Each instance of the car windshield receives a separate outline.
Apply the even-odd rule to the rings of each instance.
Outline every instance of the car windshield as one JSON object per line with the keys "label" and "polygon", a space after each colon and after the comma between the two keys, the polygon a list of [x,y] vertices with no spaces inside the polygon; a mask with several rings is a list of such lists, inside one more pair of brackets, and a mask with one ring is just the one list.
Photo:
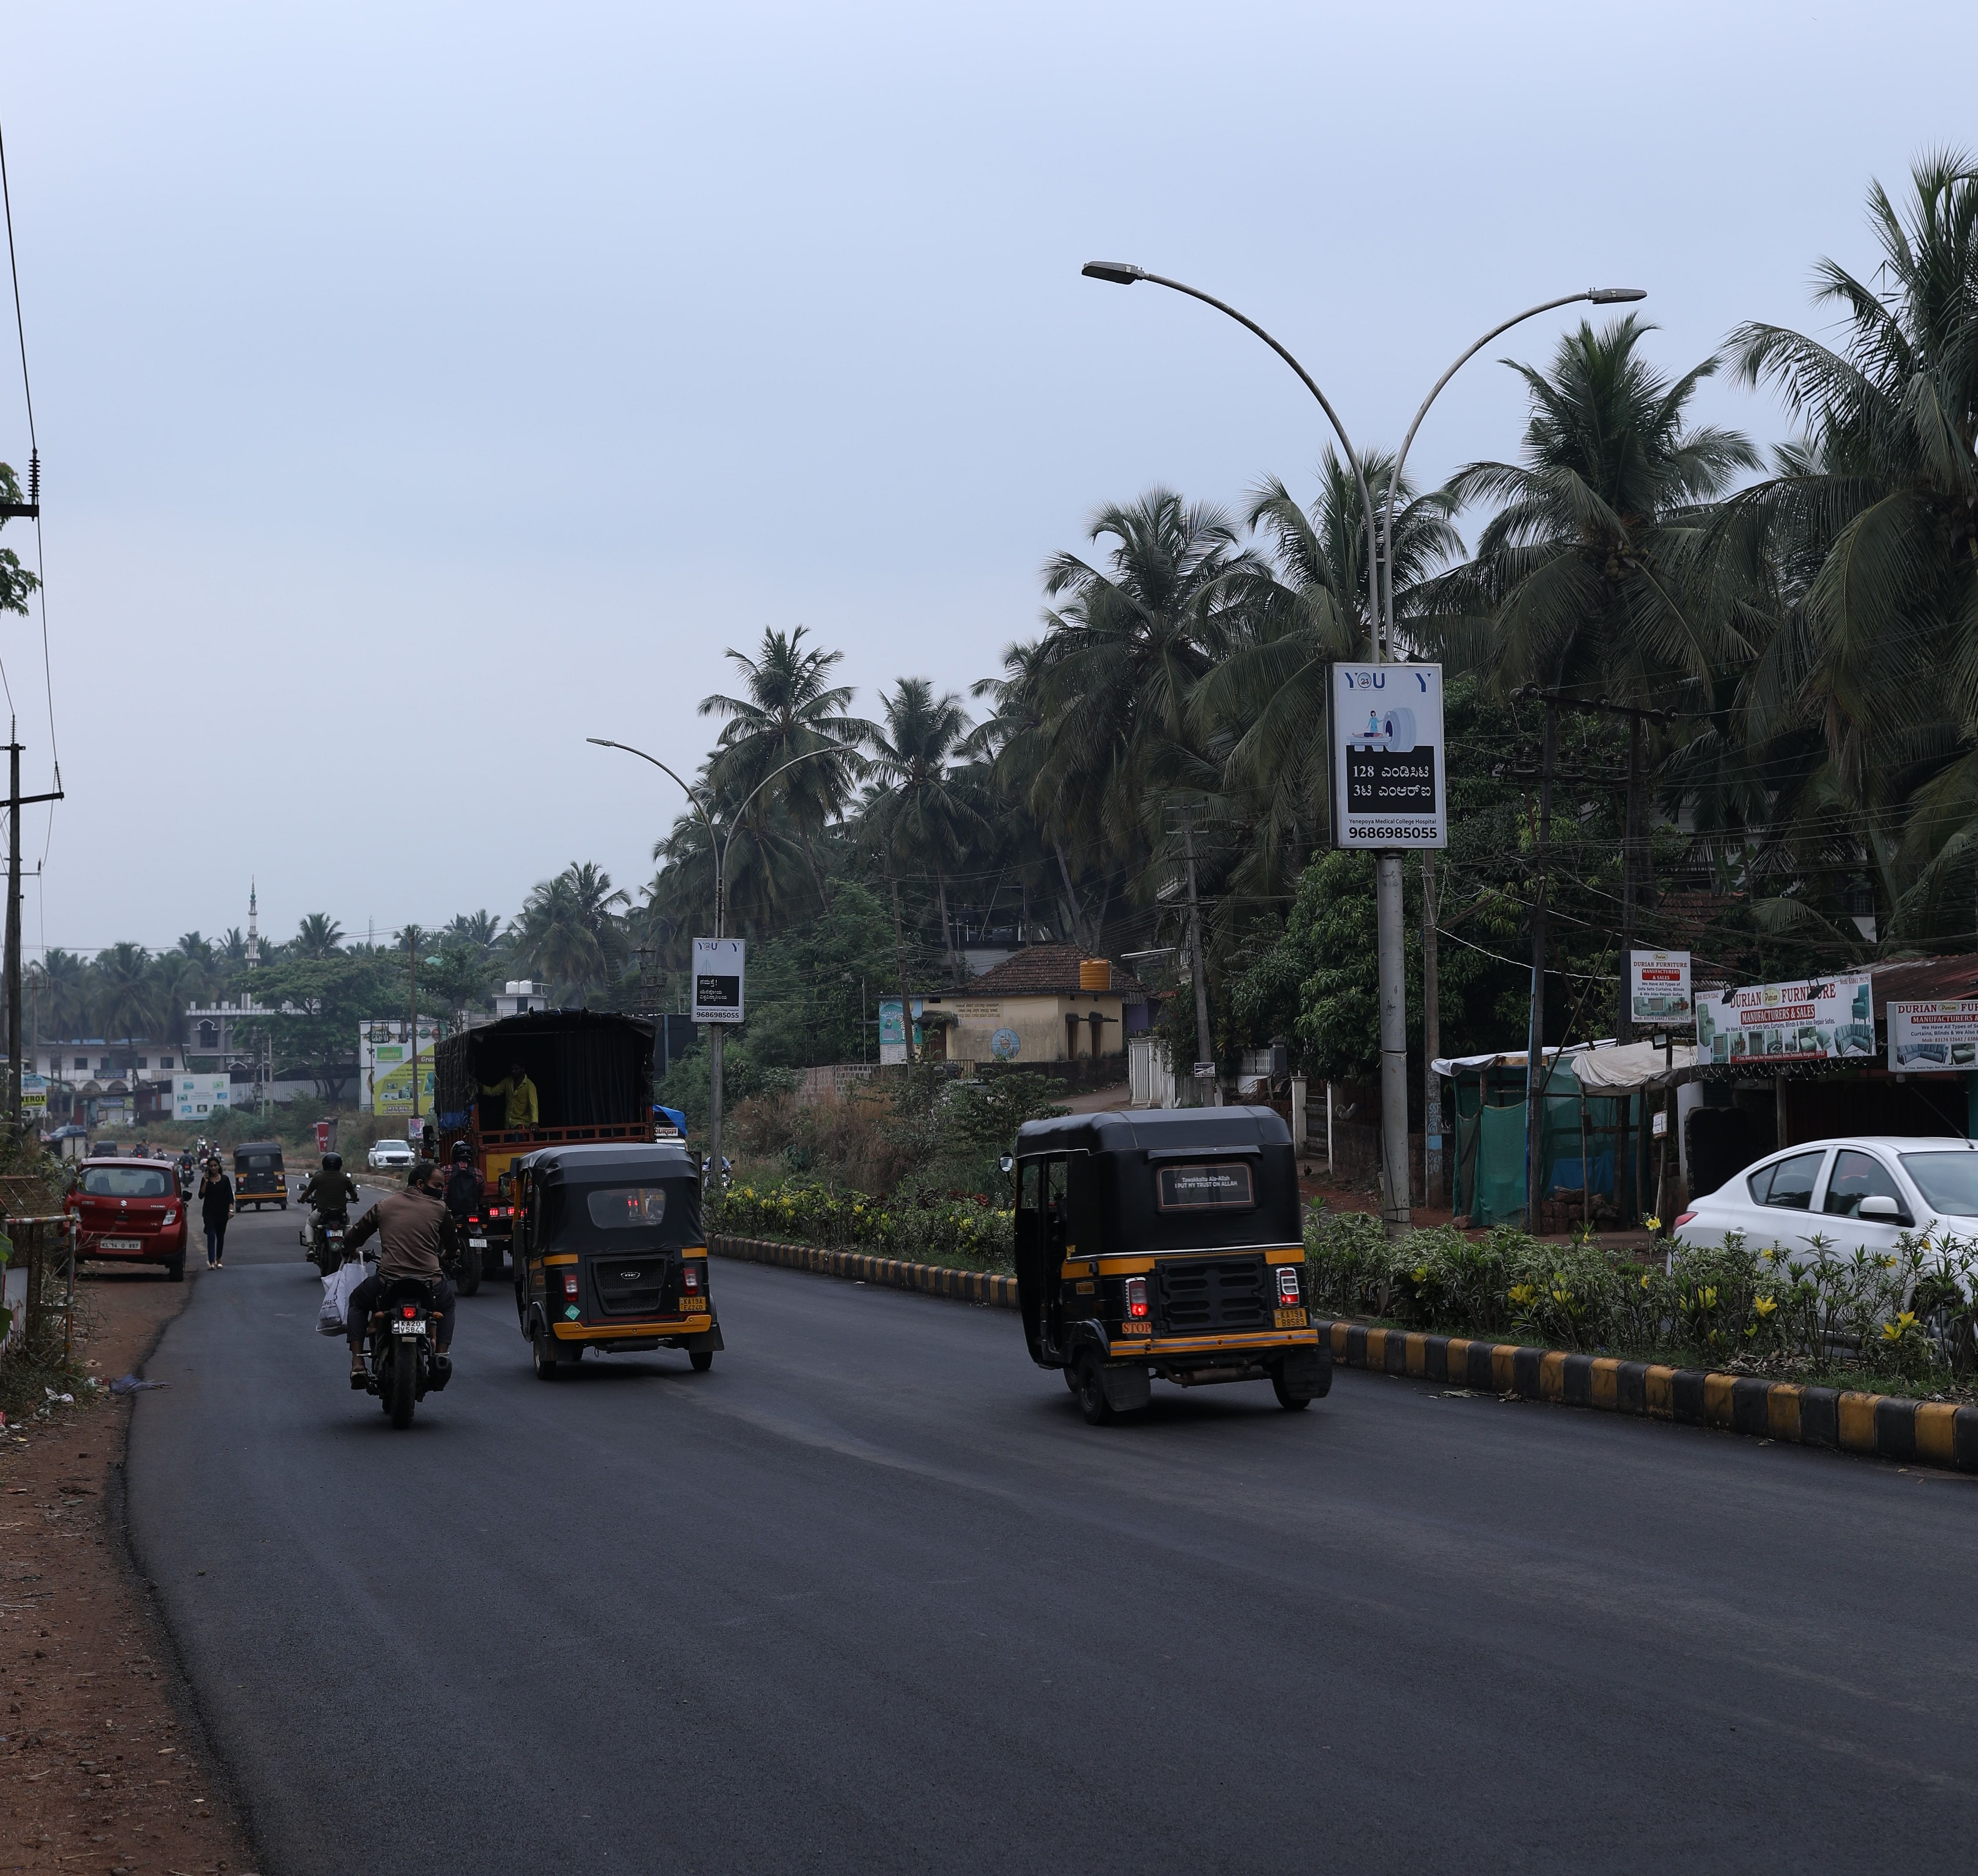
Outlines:
{"label": "car windshield", "polygon": [[81,1189],[86,1195],[120,1197],[158,1197],[166,1196],[171,1188],[165,1172],[143,1168],[114,1166],[91,1168],[84,1172]]}
{"label": "car windshield", "polygon": [[1940,1150],[1905,1153],[1900,1155],[1903,1165],[1929,1205],[1935,1210],[1959,1216],[1978,1217],[1978,1151]]}

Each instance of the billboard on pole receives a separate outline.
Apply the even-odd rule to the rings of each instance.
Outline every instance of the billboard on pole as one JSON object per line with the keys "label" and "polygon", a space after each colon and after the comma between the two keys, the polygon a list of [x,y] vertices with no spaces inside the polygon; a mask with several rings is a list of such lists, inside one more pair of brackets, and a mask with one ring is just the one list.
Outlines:
{"label": "billboard on pole", "polygon": [[739,1023],[744,1020],[745,941],[739,939],[696,939],[693,942],[692,973],[693,995],[691,1013],[694,1023]]}
{"label": "billboard on pole", "polygon": [[1691,956],[1689,952],[1632,950],[1630,954],[1630,1012],[1634,1022],[1657,1025],[1686,1025],[1692,1019]]}
{"label": "billboard on pole", "polygon": [[1332,751],[1333,818],[1337,844],[1345,850],[1442,847],[1447,846],[1442,667],[1438,664],[1336,664],[1333,668],[1329,723]]}

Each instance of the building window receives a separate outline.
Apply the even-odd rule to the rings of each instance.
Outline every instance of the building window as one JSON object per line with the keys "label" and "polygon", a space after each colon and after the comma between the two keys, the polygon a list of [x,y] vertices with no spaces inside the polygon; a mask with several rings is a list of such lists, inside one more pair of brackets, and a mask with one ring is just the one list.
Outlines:
{"label": "building window", "polygon": [[88,1058],[81,1056],[78,1056],[73,1059],[74,1068],[79,1071],[87,1071],[88,1065]]}
{"label": "building window", "polygon": [[141,1071],[148,1068],[148,1058],[142,1056],[135,1058],[135,1067]]}
{"label": "building window", "polygon": [[107,1074],[110,1072],[111,1066],[111,1059],[108,1056],[99,1059],[97,1072],[100,1074]]}
{"label": "building window", "polygon": [[171,1072],[174,1067],[174,1058],[169,1056],[163,1056],[160,1058],[159,1068],[161,1072]]}

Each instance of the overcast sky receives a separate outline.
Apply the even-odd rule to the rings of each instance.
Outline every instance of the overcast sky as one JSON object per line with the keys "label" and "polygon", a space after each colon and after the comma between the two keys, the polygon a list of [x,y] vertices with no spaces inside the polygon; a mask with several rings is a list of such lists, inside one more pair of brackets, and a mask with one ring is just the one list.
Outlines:
{"label": "overcast sky", "polygon": [[[722,652],[801,623],[844,658],[865,711],[902,673],[961,690],[1037,625],[1040,563],[1080,540],[1094,507],[1160,484],[1229,504],[1271,472],[1306,492],[1324,439],[1316,408],[1256,340],[1179,296],[1081,280],[1083,259],[1122,257],[1202,285],[1271,326],[1315,372],[1361,446],[1393,444],[1427,385],[1476,333],[1530,302],[1593,283],[1646,286],[1658,363],[1686,368],[1748,317],[1813,325],[1806,282],[1820,254],[1871,267],[1862,202],[1871,176],[1897,186],[1921,150],[1969,136],[1978,8],[1961,4],[1344,5],[850,6],[417,4],[94,5],[8,8],[0,88],[44,483],[55,721],[68,800],[29,819],[28,942],[88,947],[244,923],[250,873],[267,934],[325,910],[356,936],[480,907],[511,913],[535,880],[584,858],[636,889],[680,801],[657,771],[583,740],[613,735],[691,771],[714,732],[695,703],[734,681]],[[1423,481],[1517,448],[1523,403],[1497,356],[1546,357],[1570,315],[1553,313],[1490,349],[1444,394],[1410,465]],[[0,642],[36,788],[49,774],[39,623],[2,618]],[[1771,441],[1783,432],[1775,406],[1725,385],[1701,407]],[[0,350],[0,459],[27,463],[18,374]],[[29,524],[0,533],[31,564]]]}

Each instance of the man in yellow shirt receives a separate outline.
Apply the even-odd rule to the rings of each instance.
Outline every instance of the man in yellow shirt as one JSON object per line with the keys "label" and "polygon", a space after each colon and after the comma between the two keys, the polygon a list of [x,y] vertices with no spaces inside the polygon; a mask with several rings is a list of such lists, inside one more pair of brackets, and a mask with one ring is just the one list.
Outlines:
{"label": "man in yellow shirt", "polygon": [[537,1091],[520,1063],[511,1063],[507,1078],[491,1085],[483,1085],[481,1091],[485,1095],[505,1096],[504,1127],[510,1130],[534,1128],[538,1124],[538,1106]]}

